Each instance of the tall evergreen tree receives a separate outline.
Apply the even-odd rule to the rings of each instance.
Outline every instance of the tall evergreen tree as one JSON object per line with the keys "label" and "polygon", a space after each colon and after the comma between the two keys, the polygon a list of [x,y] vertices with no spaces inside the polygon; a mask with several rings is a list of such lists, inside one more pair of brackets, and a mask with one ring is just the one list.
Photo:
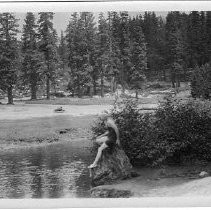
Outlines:
{"label": "tall evergreen tree", "polygon": [[60,44],[59,42],[58,53],[60,58],[62,69],[65,70],[65,67],[67,63],[67,49],[65,37],[63,31],[61,31]]}
{"label": "tall evergreen tree", "polygon": [[7,90],[8,98],[8,104],[13,104],[13,88],[17,80],[17,74],[18,52],[18,44],[17,39],[18,27],[19,25],[17,24],[18,20],[15,17],[13,13],[1,13],[0,16],[0,76],[1,74],[0,81],[0,88],[4,90]]}
{"label": "tall evergreen tree", "polygon": [[75,87],[77,88],[77,92],[80,98],[85,91],[90,91],[90,86],[92,82],[91,74],[93,71],[94,60],[93,57],[95,34],[94,18],[92,13],[82,12],[80,16],[76,13],[72,14],[71,19],[67,27],[66,33],[66,37],[68,50],[68,64],[71,70],[70,73],[71,79],[69,87],[72,86],[72,91],[75,92]]}
{"label": "tall evergreen tree", "polygon": [[120,25],[120,18],[118,13],[116,12],[108,12],[108,19],[109,37],[109,71],[112,77],[111,80],[111,88],[114,93],[116,89],[116,85],[119,80],[119,74],[121,70],[121,54],[119,46],[120,38],[119,39],[120,33],[121,33],[119,29]]}
{"label": "tall evergreen tree", "polygon": [[189,14],[188,35],[189,48],[190,60],[190,67],[194,67],[200,63],[200,50],[201,30],[201,21],[200,14],[198,11],[194,11]]}
{"label": "tall evergreen tree", "polygon": [[211,11],[207,11],[206,14],[206,29],[207,45],[207,54],[206,52],[207,56],[208,62],[211,62]]}
{"label": "tall evergreen tree", "polygon": [[131,63],[132,65],[131,72],[129,75],[130,86],[136,90],[136,98],[138,98],[138,88],[139,90],[142,86],[143,81],[144,82],[146,78],[145,74],[147,69],[147,54],[146,45],[142,29],[138,20],[138,17],[136,20],[134,17],[134,19],[130,21],[131,28],[130,31],[131,49]]}
{"label": "tall evergreen tree", "polygon": [[31,99],[33,100],[37,99],[36,93],[37,91],[38,86],[38,82],[40,81],[42,70],[42,66],[44,65],[43,58],[42,54],[39,52],[37,42],[37,27],[38,27],[35,22],[35,17],[33,13],[29,12],[26,14],[25,25],[23,26],[22,43],[22,50],[23,58],[22,67],[23,77],[24,83],[29,84],[31,89]]}
{"label": "tall evergreen tree", "polygon": [[129,17],[128,12],[120,12],[120,16],[119,37],[119,42],[120,58],[121,64],[119,78],[120,76],[120,82],[123,88],[123,92],[128,82],[130,69],[131,67],[130,56],[131,58],[131,48],[129,28]]}
{"label": "tall evergreen tree", "polygon": [[156,77],[159,78],[163,77],[160,75],[163,75],[165,79],[165,73],[166,72],[162,72],[162,69],[164,69],[165,62],[165,58],[164,58],[166,53],[165,50],[165,30],[164,23],[161,17],[156,17],[156,16],[155,12],[145,12],[142,25],[143,25],[143,31],[147,45],[147,56],[148,60],[147,64],[148,68],[147,76],[148,78],[152,78]]}
{"label": "tall evergreen tree", "polygon": [[207,33],[206,26],[206,18],[205,13],[206,12],[202,11],[200,13],[200,31],[201,33],[199,39],[199,58],[198,62],[200,66],[206,64],[208,60],[207,55],[207,47],[208,49],[207,40],[207,35],[206,31]]}
{"label": "tall evergreen tree", "polygon": [[182,38],[180,26],[180,13],[178,12],[171,12],[167,14],[166,29],[166,34],[168,50],[168,58],[167,56],[169,66],[171,71],[171,76],[172,86],[175,87],[175,83],[176,83],[176,87],[179,87],[180,85],[180,80],[181,74],[183,70],[183,54],[184,50],[182,42]]}
{"label": "tall evergreen tree", "polygon": [[70,77],[68,88],[71,91],[74,97],[76,90],[76,88],[79,89],[79,81],[80,81],[77,74],[77,70],[79,66],[80,62],[80,58],[78,57],[77,46],[77,42],[79,42],[80,38],[78,35],[78,12],[77,14],[76,12],[72,14],[69,23],[65,32],[65,37],[67,44],[67,62],[68,66],[70,69],[69,73]]}
{"label": "tall evergreen tree", "polygon": [[45,58],[46,68],[44,72],[45,78],[46,76],[46,91],[47,99],[50,99],[50,82],[55,82],[55,78],[58,60],[57,51],[56,40],[57,42],[57,37],[55,29],[53,27],[53,22],[52,22],[54,13],[50,12],[43,12],[39,13],[39,18],[38,22],[39,26],[38,28],[39,38],[39,48],[41,52],[43,52]]}
{"label": "tall evergreen tree", "polygon": [[84,66],[86,71],[90,73],[90,82],[88,79],[86,83],[87,89],[87,94],[91,94],[89,95],[92,96],[92,87],[95,71],[94,66],[96,61],[95,58],[95,50],[96,44],[95,46],[96,35],[97,27],[96,29],[96,24],[94,21],[94,14],[90,12],[82,12],[81,15],[81,19],[84,23],[84,37],[86,45],[86,54],[87,60],[85,66]]}
{"label": "tall evergreen tree", "polygon": [[97,41],[97,47],[96,51],[97,57],[97,63],[96,63],[99,73],[101,84],[101,97],[104,97],[104,80],[106,75],[108,75],[110,56],[109,39],[109,26],[102,12],[99,15]]}

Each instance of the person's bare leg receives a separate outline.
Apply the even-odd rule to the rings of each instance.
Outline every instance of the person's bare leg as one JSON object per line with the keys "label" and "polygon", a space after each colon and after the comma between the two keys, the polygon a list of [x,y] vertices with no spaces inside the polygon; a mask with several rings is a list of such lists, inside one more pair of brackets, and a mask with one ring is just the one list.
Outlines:
{"label": "person's bare leg", "polygon": [[94,161],[93,164],[92,164],[87,168],[92,168],[96,167],[98,162],[101,157],[102,153],[103,150],[108,147],[104,142],[98,149],[98,152]]}
{"label": "person's bare leg", "polygon": [[102,137],[96,139],[96,143],[98,143],[100,145],[104,143],[108,140],[108,137],[106,136]]}

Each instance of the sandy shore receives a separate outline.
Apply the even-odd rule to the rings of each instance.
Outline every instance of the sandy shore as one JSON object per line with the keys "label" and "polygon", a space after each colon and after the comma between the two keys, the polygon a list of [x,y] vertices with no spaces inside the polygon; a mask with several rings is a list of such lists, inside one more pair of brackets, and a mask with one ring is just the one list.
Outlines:
{"label": "sandy shore", "polygon": [[[112,190],[117,191],[126,191],[131,193],[133,197],[182,197],[205,196],[211,196],[211,187],[210,189],[211,181],[211,177],[200,178],[199,174],[203,167],[197,166],[188,166],[184,167],[178,166],[173,168],[169,168],[169,175],[161,176],[159,174],[159,169],[142,168],[138,169],[140,175],[139,177],[121,181],[115,184],[107,185],[103,185],[95,188],[96,190],[103,191]],[[211,166],[210,164],[203,168],[209,172]],[[157,173],[155,175],[154,171]]]}

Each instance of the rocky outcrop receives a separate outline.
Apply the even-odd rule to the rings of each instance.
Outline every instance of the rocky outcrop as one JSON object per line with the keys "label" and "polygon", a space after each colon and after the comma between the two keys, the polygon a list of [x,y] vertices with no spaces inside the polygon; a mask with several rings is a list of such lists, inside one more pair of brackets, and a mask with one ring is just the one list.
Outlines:
{"label": "rocky outcrop", "polygon": [[90,169],[91,182],[92,186],[97,186],[107,184],[111,184],[113,181],[133,177],[136,175],[132,170],[132,166],[130,163],[129,159],[125,153],[120,147],[116,146],[115,146],[111,152],[108,148],[104,150],[101,158],[96,168]]}
{"label": "rocky outcrop", "polygon": [[122,190],[112,189],[100,188],[96,187],[91,190],[91,197],[96,198],[128,198],[133,196],[133,193],[131,191],[127,190]]}

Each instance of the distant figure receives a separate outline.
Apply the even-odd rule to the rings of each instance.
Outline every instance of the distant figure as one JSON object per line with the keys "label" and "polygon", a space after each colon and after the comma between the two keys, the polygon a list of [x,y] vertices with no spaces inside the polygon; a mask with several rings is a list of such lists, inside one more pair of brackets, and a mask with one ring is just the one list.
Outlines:
{"label": "distant figure", "polygon": [[57,112],[64,112],[65,110],[61,107],[56,108],[54,111]]}
{"label": "distant figure", "polygon": [[103,134],[99,136],[96,138],[96,142],[100,145],[102,145],[98,148],[98,152],[94,161],[88,168],[92,168],[96,167],[98,162],[102,155],[102,151],[108,147],[111,148],[113,148],[117,143],[120,147],[119,132],[119,131],[114,121],[110,116],[105,122],[106,128],[107,126],[107,131]]}

